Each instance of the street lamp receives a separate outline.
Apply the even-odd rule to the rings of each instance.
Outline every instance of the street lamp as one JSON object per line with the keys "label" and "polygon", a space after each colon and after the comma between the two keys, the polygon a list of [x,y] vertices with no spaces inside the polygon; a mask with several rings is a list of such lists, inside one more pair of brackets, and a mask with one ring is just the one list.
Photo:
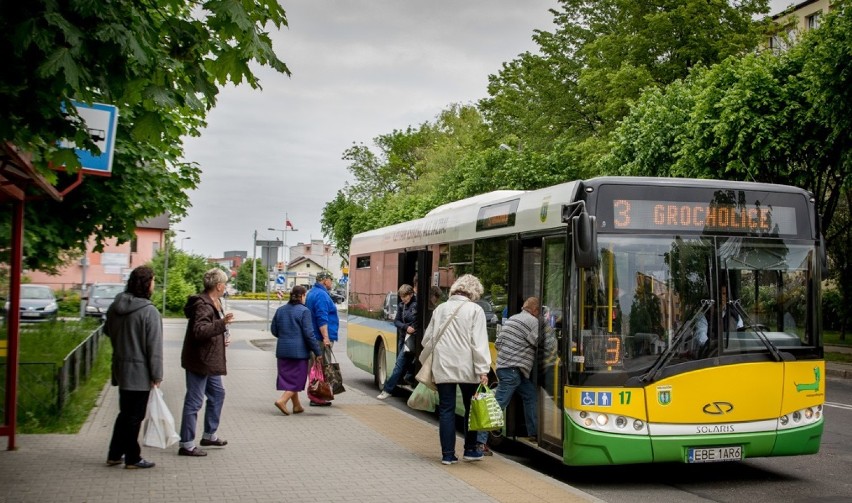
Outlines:
{"label": "street lamp", "polygon": [[186,237],[181,238],[181,245],[180,247],[182,251],[184,248],[184,241],[192,238],[188,236]]}

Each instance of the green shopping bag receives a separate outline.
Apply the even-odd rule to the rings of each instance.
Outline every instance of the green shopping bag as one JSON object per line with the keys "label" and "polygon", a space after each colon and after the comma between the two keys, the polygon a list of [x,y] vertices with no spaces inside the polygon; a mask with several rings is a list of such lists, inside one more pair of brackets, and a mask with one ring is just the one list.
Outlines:
{"label": "green shopping bag", "polygon": [[501,429],[504,425],[504,414],[497,401],[493,390],[480,384],[471,400],[468,429],[472,431],[489,431]]}

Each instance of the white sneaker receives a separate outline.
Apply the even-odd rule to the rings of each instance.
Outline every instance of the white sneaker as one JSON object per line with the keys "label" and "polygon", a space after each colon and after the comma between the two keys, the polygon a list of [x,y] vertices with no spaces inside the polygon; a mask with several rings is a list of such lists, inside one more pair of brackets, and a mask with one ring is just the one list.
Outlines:
{"label": "white sneaker", "polygon": [[392,396],[391,393],[389,393],[383,390],[377,397],[377,399],[382,400],[384,400],[389,397]]}

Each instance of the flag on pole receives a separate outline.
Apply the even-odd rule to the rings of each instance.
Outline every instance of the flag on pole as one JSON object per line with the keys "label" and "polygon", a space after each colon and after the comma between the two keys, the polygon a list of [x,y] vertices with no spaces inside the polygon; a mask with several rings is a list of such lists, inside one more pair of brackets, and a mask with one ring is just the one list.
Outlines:
{"label": "flag on pole", "polygon": [[288,219],[286,219],[285,224],[285,228],[294,229],[294,227],[290,220]]}

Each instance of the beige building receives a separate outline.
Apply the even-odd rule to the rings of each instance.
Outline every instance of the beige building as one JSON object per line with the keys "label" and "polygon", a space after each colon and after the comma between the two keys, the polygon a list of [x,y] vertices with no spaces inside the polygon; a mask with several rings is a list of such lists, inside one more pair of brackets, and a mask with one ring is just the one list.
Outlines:
{"label": "beige building", "polygon": [[769,48],[776,51],[786,50],[802,33],[818,28],[822,17],[827,14],[830,8],[830,0],[808,0],[796,4],[792,4],[784,11],[772,16],[773,21],[779,26],[779,32],[769,38]]}
{"label": "beige building", "polygon": [[308,243],[300,243],[294,246],[288,247],[290,260],[287,266],[287,278],[286,288],[288,289],[297,284],[309,286],[314,284],[317,273],[325,270],[331,272],[337,282],[342,275],[342,268],[346,266],[346,262],[330,244],[326,244],[321,240],[312,240]]}

